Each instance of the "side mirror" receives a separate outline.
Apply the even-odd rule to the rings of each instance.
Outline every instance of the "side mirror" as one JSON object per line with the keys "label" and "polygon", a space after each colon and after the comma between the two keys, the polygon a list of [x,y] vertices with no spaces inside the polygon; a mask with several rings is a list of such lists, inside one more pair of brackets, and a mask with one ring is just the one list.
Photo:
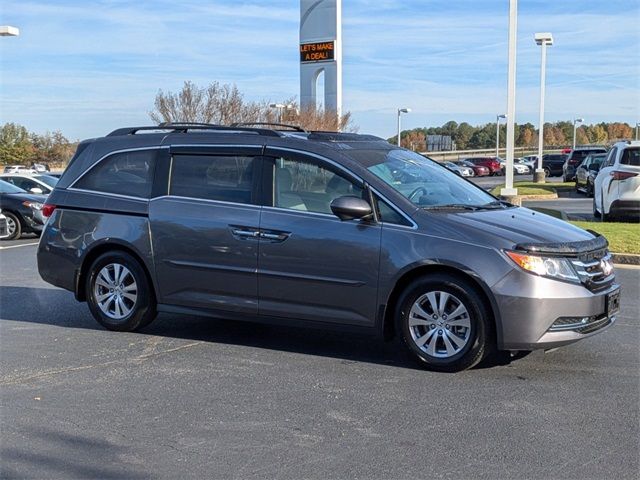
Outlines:
{"label": "side mirror", "polygon": [[44,193],[42,189],[37,187],[34,187],[29,190],[29,191],[34,194],[42,194]]}
{"label": "side mirror", "polygon": [[334,199],[330,205],[331,211],[342,221],[357,219],[364,219],[372,214],[372,208],[368,202],[359,197],[346,195]]}

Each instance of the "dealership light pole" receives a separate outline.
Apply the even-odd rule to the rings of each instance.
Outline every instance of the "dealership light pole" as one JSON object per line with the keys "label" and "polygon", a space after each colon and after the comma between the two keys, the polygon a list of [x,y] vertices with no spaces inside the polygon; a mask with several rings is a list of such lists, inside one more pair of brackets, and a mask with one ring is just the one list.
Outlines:
{"label": "dealership light pole", "polygon": [[500,126],[500,119],[506,119],[506,115],[505,114],[501,114],[496,116],[496,158],[500,157],[499,156],[499,146]]}
{"label": "dealership light pole", "polygon": [[582,118],[575,118],[573,122],[573,149],[575,149],[576,145],[576,139],[577,125],[578,123],[582,124],[584,121],[584,119]]}
{"label": "dealership light pole", "polygon": [[19,30],[17,27],[9,26],[0,26],[0,36],[19,36]]}
{"label": "dealership light pole", "polygon": [[408,108],[399,108],[397,111],[397,145],[400,146],[401,144],[401,114],[404,113],[410,113],[412,109]]}
{"label": "dealership light pole", "polygon": [[509,26],[508,49],[508,80],[507,103],[507,131],[506,148],[505,187],[501,189],[500,195],[508,200],[513,200],[517,195],[517,189],[513,188],[514,141],[515,139],[515,109],[516,87],[516,51],[517,29],[517,0],[509,0]]}
{"label": "dealership light pole", "polygon": [[534,173],[534,183],[545,183],[545,175],[542,166],[542,161],[544,142],[544,114],[545,92],[546,70],[546,47],[553,45],[553,37],[551,33],[545,32],[547,33],[537,33],[533,36],[537,45],[541,46],[541,62],[540,85],[540,99],[539,118],[538,151],[537,168]]}
{"label": "dealership light pole", "polygon": [[639,140],[639,136],[640,122],[637,122],[635,128],[635,139],[636,141]]}

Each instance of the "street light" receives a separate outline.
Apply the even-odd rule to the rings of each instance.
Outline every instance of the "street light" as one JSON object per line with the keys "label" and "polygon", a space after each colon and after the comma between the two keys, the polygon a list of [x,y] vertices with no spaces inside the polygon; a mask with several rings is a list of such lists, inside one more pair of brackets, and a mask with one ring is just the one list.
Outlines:
{"label": "street light", "polygon": [[581,123],[581,125],[584,121],[584,119],[582,118],[578,118],[573,120],[573,149],[575,149],[576,145],[576,139],[577,123]]}
{"label": "street light", "polygon": [[499,156],[499,143],[500,125],[499,123],[500,119],[505,119],[508,117],[504,114],[501,114],[496,116],[496,158],[500,157]]}
{"label": "street light", "polygon": [[17,27],[9,26],[0,26],[0,36],[19,36],[19,30]]}
{"label": "street light", "polygon": [[509,0],[509,26],[508,49],[508,66],[507,117],[506,161],[505,170],[505,188],[501,189],[500,195],[507,198],[507,200],[512,199],[517,196],[517,189],[513,188],[513,166],[514,162],[515,118],[516,82],[516,57],[517,23],[517,0]]}
{"label": "street light", "polygon": [[635,128],[635,139],[636,141],[639,140],[639,134],[640,122],[637,122]]}
{"label": "street light", "polygon": [[397,111],[397,145],[400,146],[401,144],[401,136],[400,138],[401,130],[401,114],[404,113],[410,113],[412,109],[408,108],[399,108]]}
{"label": "street light", "polygon": [[537,45],[541,46],[541,62],[540,85],[540,98],[539,121],[538,155],[537,168],[534,173],[534,182],[539,183],[544,183],[545,179],[545,175],[542,166],[542,161],[544,141],[543,133],[544,129],[544,113],[545,91],[546,65],[546,47],[553,45],[553,38],[552,34],[547,32],[548,33],[537,33],[533,36]]}

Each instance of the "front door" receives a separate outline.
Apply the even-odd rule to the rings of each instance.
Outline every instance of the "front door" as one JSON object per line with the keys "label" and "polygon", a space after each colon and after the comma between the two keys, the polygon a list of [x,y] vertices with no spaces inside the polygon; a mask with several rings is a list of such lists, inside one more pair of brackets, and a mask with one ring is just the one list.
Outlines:
{"label": "front door", "polygon": [[258,232],[261,208],[258,201],[261,158],[261,146],[240,149],[188,147],[189,149],[172,148],[168,194],[150,201],[149,214],[160,303],[250,314],[257,314],[257,276]]}
{"label": "front door", "polygon": [[340,221],[331,211],[329,206],[332,200],[343,195],[363,195],[363,185],[347,172],[327,162],[308,156],[267,148],[263,172],[268,178],[264,185],[271,185],[271,195],[265,195],[270,205],[263,208],[260,225],[261,235],[258,273],[259,315],[290,318],[309,321],[332,322],[356,325],[372,325],[375,320],[381,233],[381,226],[373,221]]}

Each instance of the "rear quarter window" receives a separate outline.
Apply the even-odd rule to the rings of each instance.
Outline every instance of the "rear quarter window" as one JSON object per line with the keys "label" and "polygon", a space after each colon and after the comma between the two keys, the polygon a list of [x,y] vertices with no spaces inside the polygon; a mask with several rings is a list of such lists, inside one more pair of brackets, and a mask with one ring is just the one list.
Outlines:
{"label": "rear quarter window", "polygon": [[620,162],[621,165],[640,166],[640,149],[636,148],[627,148],[623,153]]}
{"label": "rear quarter window", "polygon": [[145,198],[149,198],[152,188],[157,149],[115,153],[105,158],[89,170],[72,185],[72,187],[85,190]]}

